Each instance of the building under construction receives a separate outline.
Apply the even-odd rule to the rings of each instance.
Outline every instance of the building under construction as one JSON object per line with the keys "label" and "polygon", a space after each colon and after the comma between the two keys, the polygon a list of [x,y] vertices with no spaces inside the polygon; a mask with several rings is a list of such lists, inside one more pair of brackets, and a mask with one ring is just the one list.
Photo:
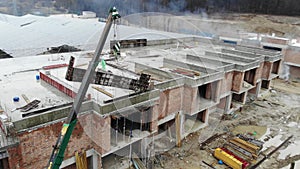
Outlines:
{"label": "building under construction", "polygon": [[[246,103],[255,99],[272,88],[272,80],[279,77],[297,79],[299,74],[298,51],[297,45],[291,45],[288,39],[267,36],[263,36],[254,40],[219,36],[211,38],[179,34],[166,35],[177,38],[148,38],[155,33],[145,33],[145,37],[115,39],[110,42],[110,52],[103,52],[100,59],[95,67],[96,72],[84,98],[78,117],[78,121],[70,138],[61,167],[65,169],[69,169],[84,165],[90,168],[127,168],[133,165],[137,168],[152,168],[154,156],[169,150],[175,146],[181,147],[181,141],[188,135],[209,125],[210,114],[231,115],[237,110],[241,110]],[[0,75],[0,123],[1,131],[0,140],[0,168],[17,169],[27,169],[46,168],[52,150],[56,148],[55,144],[62,131],[62,127],[68,116],[75,98],[78,93],[82,80],[95,51],[85,50],[66,45],[56,47],[49,47],[46,53],[39,48],[34,52],[42,54],[30,57],[3,59],[0,63],[1,70]],[[30,29],[30,25],[36,24],[31,21],[22,25]],[[76,23],[62,21],[62,27]],[[224,155],[223,149],[217,149],[218,153]],[[133,28],[122,26],[128,31]],[[13,28],[7,25],[7,29]]]}
{"label": "building under construction", "polygon": [[[189,134],[207,126],[210,117],[210,113],[215,112],[228,114],[242,108],[248,99],[254,99],[271,87],[272,79],[278,78],[282,66],[283,58],[281,51],[263,48],[263,43],[259,46],[247,45],[231,40],[202,38],[197,36],[184,38],[152,40],[143,39],[137,40],[120,40],[121,56],[116,59],[105,55],[101,58],[106,62],[105,71],[111,73],[110,77],[106,77],[108,81],[121,80],[117,78],[140,79],[142,74],[150,75],[150,89],[139,93],[130,88],[109,86],[102,83],[91,84],[78,117],[79,121],[76,126],[69,142],[61,168],[74,168],[76,161],[75,154],[85,152],[86,162],[90,168],[109,168],[114,165],[118,168],[126,168],[132,164],[130,159],[138,157],[143,165],[149,167],[152,163],[151,158],[156,154],[166,151],[175,146],[181,146],[181,140]],[[62,125],[70,110],[73,99],[77,94],[80,82],[65,80],[70,58],[74,57],[74,68],[86,69],[87,65],[91,59],[91,51],[82,52],[64,53],[34,56],[27,59],[15,58],[3,60],[0,64],[2,69],[0,82],[1,86],[1,165],[5,168],[15,169],[20,168],[45,168],[49,159],[51,151],[60,132]],[[73,78],[79,78],[83,75],[74,70]],[[278,47],[276,41],[267,45],[271,48]],[[10,67],[16,62],[20,62],[22,66]],[[104,71],[100,63],[97,69]]]}

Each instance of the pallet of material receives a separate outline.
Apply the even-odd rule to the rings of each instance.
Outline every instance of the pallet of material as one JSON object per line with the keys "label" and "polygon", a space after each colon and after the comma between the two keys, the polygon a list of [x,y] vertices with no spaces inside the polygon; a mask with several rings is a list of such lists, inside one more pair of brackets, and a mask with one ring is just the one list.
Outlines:
{"label": "pallet of material", "polygon": [[253,154],[254,154],[258,155],[261,148],[255,145],[243,140],[239,138],[234,138],[229,141],[229,142],[242,148]]}

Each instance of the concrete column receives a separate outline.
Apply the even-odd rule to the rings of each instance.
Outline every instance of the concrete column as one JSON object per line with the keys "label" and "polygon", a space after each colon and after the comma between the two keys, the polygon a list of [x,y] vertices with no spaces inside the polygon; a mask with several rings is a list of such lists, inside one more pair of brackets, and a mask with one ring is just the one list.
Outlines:
{"label": "concrete column", "polygon": [[213,96],[213,92],[212,83],[209,83],[206,88],[205,98],[207,99],[211,99]]}
{"label": "concrete column", "polygon": [[100,164],[98,168],[98,158],[100,158],[101,162],[103,161],[101,159],[94,150],[92,157],[92,168],[95,169],[100,169],[101,167],[101,166]]}
{"label": "concrete column", "polygon": [[254,95],[256,99],[258,97],[261,89],[261,83],[262,83],[260,80],[258,83],[257,81],[255,88],[252,89],[247,92],[250,93]]}
{"label": "concrete column", "polygon": [[248,91],[247,91],[243,93],[242,98],[242,104],[245,104],[246,103],[246,99],[248,94]]}
{"label": "concrete column", "polygon": [[273,63],[272,63],[268,61],[266,61],[265,63],[264,61],[263,73],[262,74],[262,78],[269,79],[271,74],[272,68]]}
{"label": "concrete column", "polygon": [[281,75],[282,73],[283,61],[281,60],[280,59],[278,66],[278,72],[277,70],[278,73],[276,74]]}
{"label": "concrete column", "polygon": [[207,108],[206,111],[205,109],[202,116],[202,120],[204,121],[204,123],[208,124],[209,114],[209,112]]}
{"label": "concrete column", "polygon": [[256,97],[258,97],[261,90],[261,85],[262,81],[259,81],[256,86],[257,90],[256,88]]}
{"label": "concrete column", "polygon": [[150,131],[153,132],[158,130],[158,119],[159,105],[159,101],[156,101],[156,103],[151,109],[151,114],[150,118],[151,116],[150,127]]}
{"label": "concrete column", "polygon": [[260,65],[256,70],[255,74],[254,83],[257,83],[262,77],[262,73],[264,66],[264,62],[261,62]]}
{"label": "concrete column", "polygon": [[232,94],[231,94],[227,96],[226,97],[226,101],[225,106],[224,113],[228,113],[229,109],[230,111],[230,107],[232,100]]}
{"label": "concrete column", "polygon": [[220,79],[217,83],[215,91],[215,94],[214,101],[217,102],[220,100],[221,88],[222,82]]}

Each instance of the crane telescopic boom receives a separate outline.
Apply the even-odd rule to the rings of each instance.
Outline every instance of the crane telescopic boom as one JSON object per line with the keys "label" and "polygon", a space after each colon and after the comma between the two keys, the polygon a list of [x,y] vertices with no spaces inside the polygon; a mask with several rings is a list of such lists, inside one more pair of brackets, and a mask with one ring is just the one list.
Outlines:
{"label": "crane telescopic boom", "polygon": [[77,122],[77,115],[79,111],[87,91],[96,69],[100,55],[102,51],[106,40],[113,22],[115,20],[121,17],[118,13],[117,9],[114,7],[110,9],[108,18],[100,39],[93,57],[85,73],[81,84],[77,95],[74,101],[70,112],[67,119],[63,125],[61,132],[58,138],[56,143],[53,147],[53,150],[50,159],[48,163],[48,169],[59,169],[60,166],[64,158],[64,153],[68,143],[71,135]]}

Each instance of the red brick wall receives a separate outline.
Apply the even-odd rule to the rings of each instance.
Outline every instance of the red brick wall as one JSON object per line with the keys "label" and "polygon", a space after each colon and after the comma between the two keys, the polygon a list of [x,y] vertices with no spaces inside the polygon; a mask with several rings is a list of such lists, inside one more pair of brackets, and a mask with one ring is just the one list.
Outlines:
{"label": "red brick wall", "polygon": [[[9,157],[9,164],[12,169],[31,169],[44,168],[47,164],[52,151],[52,145],[54,145],[61,130],[63,122],[59,122],[31,131],[27,131],[22,133],[18,135],[19,141],[20,139],[20,144],[14,147],[8,149]],[[110,144],[110,132],[102,132],[108,129],[107,124],[105,124],[111,121],[105,119],[97,119],[96,115],[88,114],[80,116],[80,121],[76,124],[65,153],[65,159],[69,158],[73,156],[75,151],[83,149],[87,150],[93,147],[99,151],[97,152],[104,152],[107,148],[107,144]],[[91,131],[88,126],[94,126],[91,128],[96,128],[92,132],[95,136],[90,136],[89,134]],[[101,146],[96,147],[96,144],[104,144]],[[96,120],[100,120],[100,122],[97,125]],[[104,128],[99,129],[100,126]]]}
{"label": "red brick wall", "polygon": [[158,119],[159,105],[159,101],[159,100],[155,102],[157,103],[153,106],[152,113],[152,119],[150,125],[150,130],[151,132],[157,130],[158,124]]}
{"label": "red brick wall", "polygon": [[298,48],[290,48],[286,49],[285,55],[284,57],[284,61],[293,63],[298,64],[300,64],[300,47]]}
{"label": "red brick wall", "polygon": [[92,131],[93,135],[92,140],[93,146],[97,152],[103,154],[109,151],[110,151],[111,147],[110,146],[110,138],[111,140],[110,131],[111,127],[110,126],[111,122],[111,118],[108,117],[104,118],[100,118],[98,115],[94,114],[93,113],[92,126]]}
{"label": "red brick wall", "polygon": [[198,110],[199,108],[199,101],[198,88],[196,87],[193,88],[188,86],[185,86],[183,96],[183,100],[182,109],[184,113],[190,114]]}
{"label": "red brick wall", "polygon": [[157,114],[158,118],[158,120],[163,119],[165,117],[166,117],[167,112],[168,100],[168,92],[161,92],[160,95],[159,105]]}
{"label": "red brick wall", "polygon": [[245,80],[243,80],[244,78],[244,72],[240,72],[234,71],[233,79],[232,88],[233,91],[238,91],[236,92],[240,91],[241,87],[242,89],[242,84],[244,83],[241,83]]}
{"label": "red brick wall", "polygon": [[264,62],[264,64],[262,72],[262,78],[267,79],[269,79],[271,72],[272,68],[272,64],[274,63],[268,62]]}
{"label": "red brick wall", "polygon": [[159,120],[173,113],[178,112],[181,110],[182,96],[183,90],[184,92],[184,87],[176,87],[178,88],[168,89],[160,93],[160,99],[158,113],[158,120]]}
{"label": "red brick wall", "polygon": [[170,114],[178,112],[181,110],[182,97],[183,95],[184,87],[177,87],[179,88],[175,88],[169,91],[168,104],[167,114],[169,115]]}
{"label": "red brick wall", "polygon": [[290,75],[291,79],[293,79],[298,78],[299,80],[300,76],[300,68],[298,67],[290,66]]}
{"label": "red brick wall", "polygon": [[[256,94],[256,92],[258,88],[259,87],[257,83],[256,82],[256,86],[248,91],[248,92],[252,94]],[[260,84],[260,83],[259,82],[259,84]]]}
{"label": "red brick wall", "polygon": [[222,79],[221,84],[222,82],[221,87],[221,93],[220,93],[221,95],[226,93],[230,91],[231,91],[233,82],[233,76],[234,72],[229,72],[225,73],[225,75],[224,79]]}
{"label": "red brick wall", "polygon": [[264,69],[264,62],[263,62],[259,64],[261,65],[256,69],[254,80],[255,84],[256,84],[258,80],[262,78],[262,73]]}
{"label": "red brick wall", "polygon": [[220,103],[216,106],[221,109],[225,109],[226,103],[226,97],[225,97],[221,99],[220,98]]}
{"label": "red brick wall", "polygon": [[56,88],[67,95],[72,98],[75,98],[76,97],[76,93],[71,89],[70,89],[62,84],[58,82],[50,77],[46,75],[41,72],[40,73],[40,78],[52,86]]}
{"label": "red brick wall", "polygon": [[270,37],[262,37],[262,42],[264,42],[276,44],[287,45],[289,40],[281,39]]}

